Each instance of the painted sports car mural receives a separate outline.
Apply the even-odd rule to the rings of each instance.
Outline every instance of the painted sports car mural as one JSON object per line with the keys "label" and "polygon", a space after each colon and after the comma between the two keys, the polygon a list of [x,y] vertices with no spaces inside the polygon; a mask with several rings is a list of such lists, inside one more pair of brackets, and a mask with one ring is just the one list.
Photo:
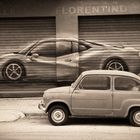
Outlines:
{"label": "painted sports car mural", "polygon": [[18,52],[14,52],[9,54],[5,54],[0,56],[0,78],[5,80],[16,81],[24,79],[30,79],[30,78],[51,80],[62,81],[74,81],[78,77],[80,73],[86,70],[97,69],[118,70],[125,71],[129,71],[138,74],[140,71],[140,51],[132,47],[116,46],[107,45],[93,42],[84,40],[70,39],[58,39],[49,39],[38,41]]}

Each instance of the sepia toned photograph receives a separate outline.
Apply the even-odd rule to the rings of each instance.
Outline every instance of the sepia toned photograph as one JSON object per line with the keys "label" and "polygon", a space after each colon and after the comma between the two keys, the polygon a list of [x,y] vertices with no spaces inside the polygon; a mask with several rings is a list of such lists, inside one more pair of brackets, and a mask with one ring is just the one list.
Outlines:
{"label": "sepia toned photograph", "polygon": [[0,0],[0,140],[140,140],[140,0]]}

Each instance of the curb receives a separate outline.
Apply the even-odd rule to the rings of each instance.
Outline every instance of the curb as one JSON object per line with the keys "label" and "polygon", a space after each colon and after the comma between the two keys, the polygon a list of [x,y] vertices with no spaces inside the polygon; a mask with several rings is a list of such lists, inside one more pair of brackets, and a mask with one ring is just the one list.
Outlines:
{"label": "curb", "polygon": [[14,110],[0,110],[0,123],[5,122],[13,122],[19,120],[17,119],[21,119],[25,117],[25,114],[20,111]]}
{"label": "curb", "polygon": [[16,98],[14,97],[18,98],[31,97],[42,97],[43,95],[43,91],[0,91],[0,98]]}
{"label": "curb", "polygon": [[45,113],[25,113],[20,111],[12,110],[8,110],[8,112],[6,109],[6,114],[4,110],[2,114],[4,115],[2,116],[1,114],[0,119],[0,123],[9,122],[14,122],[20,119],[27,118],[31,118],[29,119],[34,118],[42,118],[46,119],[47,118],[47,114]]}
{"label": "curb", "polygon": [[25,117],[30,118],[39,118],[37,117],[42,118],[47,118],[47,114],[45,113],[24,113],[25,115]]}

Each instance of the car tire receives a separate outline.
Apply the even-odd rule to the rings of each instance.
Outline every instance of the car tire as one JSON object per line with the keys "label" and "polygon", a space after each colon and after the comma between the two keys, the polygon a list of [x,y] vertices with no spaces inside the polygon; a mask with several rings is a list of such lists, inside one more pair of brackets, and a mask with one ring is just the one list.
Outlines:
{"label": "car tire", "polygon": [[6,64],[3,70],[3,75],[4,79],[11,81],[18,81],[23,79],[23,76],[25,72],[24,69],[23,65],[17,62],[11,62],[7,64]]}
{"label": "car tire", "polygon": [[128,71],[127,65],[121,60],[119,59],[111,59],[113,60],[109,60],[105,65],[104,69],[109,70],[115,70],[124,71]]}
{"label": "car tire", "polygon": [[61,105],[54,105],[56,106],[52,106],[49,110],[48,113],[48,117],[49,121],[52,125],[59,126],[64,125],[68,120],[69,112],[68,114],[68,109],[65,107]]}
{"label": "car tire", "polygon": [[140,108],[138,109],[134,109],[130,112],[129,116],[129,120],[132,125],[135,126],[140,127]]}

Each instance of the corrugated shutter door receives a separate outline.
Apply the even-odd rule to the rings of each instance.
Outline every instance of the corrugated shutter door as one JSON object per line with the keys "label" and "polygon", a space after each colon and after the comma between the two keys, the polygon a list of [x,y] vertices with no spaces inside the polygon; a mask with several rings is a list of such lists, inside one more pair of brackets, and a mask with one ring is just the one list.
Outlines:
{"label": "corrugated shutter door", "polygon": [[139,47],[140,50],[140,15],[124,15],[120,16],[114,15],[116,16],[85,16],[79,17],[79,38],[82,39],[93,40],[99,42],[110,44],[125,44],[126,46],[130,46]]}
{"label": "corrugated shutter door", "polygon": [[5,18],[0,19],[0,51],[4,53],[7,52],[11,52],[11,48],[13,52],[17,50],[22,48],[20,47],[23,47],[32,42],[35,41],[45,38],[55,38],[56,36],[56,32],[55,17],[48,17],[44,18],[9,18],[3,19]]}
{"label": "corrugated shutter door", "polygon": [[[51,38],[55,38],[56,36],[56,30],[55,17],[46,17],[44,18],[12,18],[0,19],[0,53],[7,53],[16,51],[20,50],[24,48],[28,45],[39,40]],[[53,61],[54,65],[47,65],[40,63],[39,62],[37,66],[36,63],[30,64],[30,67],[32,68],[28,68],[27,73],[30,75],[35,75],[38,70],[38,75],[44,74],[44,77],[47,77],[47,80],[52,79],[56,79],[56,64],[55,66],[56,61],[55,60],[56,58],[54,57],[52,61]]]}

